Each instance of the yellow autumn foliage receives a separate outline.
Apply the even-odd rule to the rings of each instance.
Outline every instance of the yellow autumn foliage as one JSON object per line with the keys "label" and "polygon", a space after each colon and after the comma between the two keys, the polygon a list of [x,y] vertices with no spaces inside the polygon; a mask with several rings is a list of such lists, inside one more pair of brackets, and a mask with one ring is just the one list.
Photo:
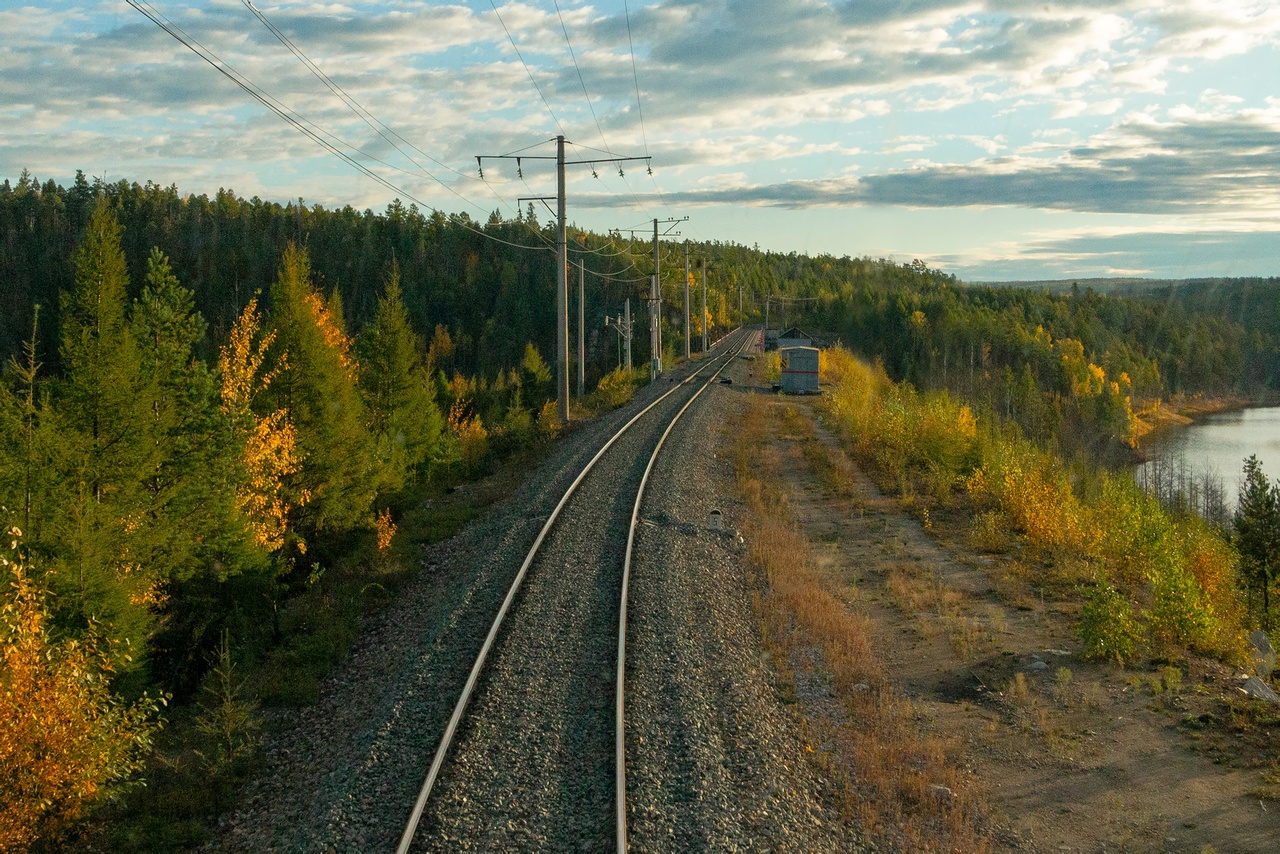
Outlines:
{"label": "yellow autumn foliage", "polygon": [[329,308],[314,289],[306,294],[305,303],[310,311],[323,339],[328,346],[338,353],[339,359],[350,378],[354,381],[357,374],[358,366],[352,355],[352,342],[335,318]]}
{"label": "yellow autumn foliage", "polygon": [[145,696],[133,704],[122,703],[110,690],[111,658],[91,639],[54,638],[50,630],[46,593],[36,582],[19,551],[19,530],[10,528],[8,554],[0,558],[0,575],[4,582],[0,611],[0,852],[25,851],[39,840],[55,840],[66,826],[84,814],[92,804],[127,783],[140,770],[159,724],[157,702]]}
{"label": "yellow autumn foliage", "polygon": [[267,353],[276,336],[274,329],[265,335],[259,335],[261,324],[256,297],[248,304],[232,328],[227,344],[220,349],[218,362],[222,407],[224,412],[237,415],[248,411],[254,395],[269,385],[283,365],[259,377]]}
{"label": "yellow autumn foliage", "polygon": [[394,537],[397,531],[397,527],[394,522],[389,508],[385,508],[376,515],[376,544],[379,552],[386,553],[390,548]]}
{"label": "yellow autumn foliage", "polygon": [[[284,487],[285,478],[297,472],[301,464],[296,428],[289,420],[287,410],[282,409],[255,419],[245,439],[242,461],[248,473],[248,480],[237,488],[236,505],[248,520],[256,541],[269,552],[283,547],[291,503]],[[310,497],[305,491],[296,497],[297,505],[305,504]]]}
{"label": "yellow autumn foliage", "polygon": [[448,418],[448,425],[457,442],[459,455],[464,464],[471,466],[477,465],[487,452],[489,431],[483,426],[481,418],[471,412],[470,402],[464,399],[457,399],[451,408]]}
{"label": "yellow autumn foliage", "polygon": [[538,416],[538,424],[540,429],[548,435],[557,436],[565,426],[559,416],[558,402],[554,400],[544,402]]}
{"label": "yellow autumn foliage", "polygon": [[218,362],[223,410],[237,422],[242,432],[244,444],[241,459],[248,477],[236,489],[236,505],[247,521],[257,543],[268,551],[276,551],[284,545],[290,511],[294,505],[304,505],[311,497],[305,492],[291,496],[285,486],[286,478],[298,471],[302,463],[302,455],[297,443],[297,432],[285,408],[260,416],[251,410],[254,397],[266,388],[287,364],[287,355],[280,357],[270,370],[263,371],[268,349],[276,337],[275,330],[262,335],[257,300],[252,299],[233,327],[227,344],[220,349]]}
{"label": "yellow autumn foliage", "polygon": [[[1194,648],[1233,660],[1241,655],[1243,610],[1238,594],[1238,560],[1223,537],[1200,520],[1171,517],[1125,473],[1095,472],[1093,495],[1084,501],[1059,458],[1010,428],[985,417],[981,423],[969,407],[951,400],[945,393],[921,393],[904,384],[892,384],[882,371],[839,349],[829,351],[823,368],[827,405],[834,424],[884,483],[914,500],[922,494],[944,502],[953,487],[965,492],[977,517],[974,528],[982,541],[995,541],[995,524],[1005,524],[1031,554],[1046,558],[1045,573],[1073,567],[1072,584],[1086,576],[1097,586],[1082,629],[1086,655],[1123,658],[1132,653],[1115,647],[1117,626],[1127,643],[1137,637],[1155,649]],[[1104,370],[1083,359],[1083,347],[1071,339],[1053,340],[1044,332],[1043,345],[1059,348],[1077,383],[1072,387],[1098,404],[1100,430],[1132,423],[1127,374],[1108,382]]]}

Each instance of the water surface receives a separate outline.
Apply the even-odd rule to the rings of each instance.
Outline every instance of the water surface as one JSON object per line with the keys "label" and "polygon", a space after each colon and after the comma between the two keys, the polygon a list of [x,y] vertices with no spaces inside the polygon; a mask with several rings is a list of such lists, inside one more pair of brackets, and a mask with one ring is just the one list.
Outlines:
{"label": "water surface", "polygon": [[[1167,460],[1184,461],[1190,477],[1198,477],[1207,472],[1221,479],[1228,505],[1233,509],[1241,481],[1244,459],[1255,454],[1263,464],[1263,472],[1273,481],[1280,477],[1280,407],[1263,407],[1207,415],[1188,426],[1171,428],[1163,433],[1157,441],[1147,443],[1142,450],[1150,457],[1162,456]],[[1141,483],[1143,470],[1151,471],[1152,462],[1138,468],[1136,475]]]}

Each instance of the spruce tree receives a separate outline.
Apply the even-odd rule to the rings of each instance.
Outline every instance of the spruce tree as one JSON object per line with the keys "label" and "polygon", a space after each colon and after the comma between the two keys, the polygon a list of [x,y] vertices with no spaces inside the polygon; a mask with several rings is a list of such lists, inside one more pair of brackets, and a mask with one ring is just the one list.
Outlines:
{"label": "spruce tree", "polygon": [[384,488],[393,491],[401,489],[414,470],[427,461],[435,449],[443,428],[443,419],[437,405],[429,378],[422,364],[415,336],[410,326],[402,297],[398,267],[393,265],[374,321],[365,331],[360,341],[360,388],[369,411],[369,426],[374,439],[378,461],[383,468]]}
{"label": "spruce tree", "polygon": [[194,348],[203,339],[206,323],[194,308],[194,293],[180,284],[166,256],[154,248],[148,260],[147,282],[131,311],[132,328],[138,345],[152,425],[151,436],[156,445],[156,465],[143,479],[155,523],[152,540],[154,559],[168,581],[183,581],[203,572],[223,577],[263,566],[265,553],[253,546],[249,528],[236,508],[236,490],[242,476],[238,462],[241,440],[229,418],[220,407],[216,377],[206,364],[194,357]]}
{"label": "spruce tree", "polygon": [[45,500],[46,525],[36,546],[57,557],[53,583],[60,609],[79,621],[94,619],[112,636],[140,651],[154,625],[150,610],[162,593],[148,544],[153,519],[143,482],[159,465],[162,454],[137,345],[126,317],[127,272],[120,243],[121,229],[109,205],[104,200],[94,209],[76,258],[73,290],[63,294],[61,358],[66,373],[56,399],[62,445],[59,491]]}
{"label": "spruce tree", "polygon": [[271,321],[278,334],[274,346],[279,374],[266,393],[272,408],[287,409],[295,427],[304,465],[295,476],[297,492],[309,497],[308,503],[298,508],[297,522],[306,532],[341,531],[357,526],[368,516],[378,485],[372,438],[366,426],[366,411],[357,389],[357,365],[341,321],[313,286],[307,252],[290,243],[285,250],[277,279],[271,291]]}
{"label": "spruce tree", "polygon": [[1280,566],[1280,481],[1274,484],[1269,482],[1256,455],[1251,455],[1244,463],[1244,480],[1238,496],[1238,507],[1233,520],[1235,543],[1240,554],[1243,572],[1251,587],[1262,593],[1262,624],[1270,627],[1270,597]]}

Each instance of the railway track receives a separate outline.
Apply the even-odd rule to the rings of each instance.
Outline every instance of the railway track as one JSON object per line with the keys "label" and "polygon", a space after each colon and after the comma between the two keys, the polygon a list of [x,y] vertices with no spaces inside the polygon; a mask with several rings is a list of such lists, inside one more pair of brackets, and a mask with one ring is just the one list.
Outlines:
{"label": "railway track", "polygon": [[453,709],[400,840],[399,851],[583,846],[627,848],[625,684],[627,589],[644,491],[664,442],[680,417],[753,337],[745,331],[723,342],[722,350],[697,371],[648,405],[608,439],[568,488],[544,522],[503,600]]}

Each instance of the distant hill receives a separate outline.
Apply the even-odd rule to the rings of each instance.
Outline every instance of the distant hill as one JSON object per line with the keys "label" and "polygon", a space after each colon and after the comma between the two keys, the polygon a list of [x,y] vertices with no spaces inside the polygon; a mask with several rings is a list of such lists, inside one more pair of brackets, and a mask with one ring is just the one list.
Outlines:
{"label": "distant hill", "polygon": [[964,282],[966,286],[981,287],[988,286],[1040,290],[1055,293],[1071,290],[1073,286],[1078,286],[1081,291],[1091,289],[1097,293],[1118,294],[1137,294],[1174,286],[1181,286],[1193,280],[1184,279],[1111,278],[1078,278],[1072,279],[1016,281],[980,281]]}

